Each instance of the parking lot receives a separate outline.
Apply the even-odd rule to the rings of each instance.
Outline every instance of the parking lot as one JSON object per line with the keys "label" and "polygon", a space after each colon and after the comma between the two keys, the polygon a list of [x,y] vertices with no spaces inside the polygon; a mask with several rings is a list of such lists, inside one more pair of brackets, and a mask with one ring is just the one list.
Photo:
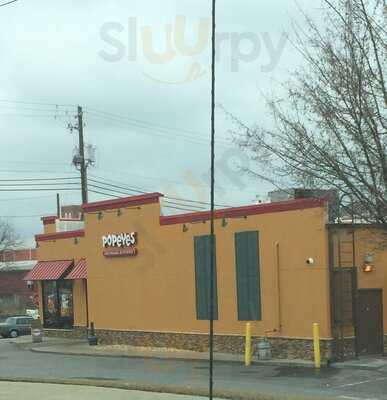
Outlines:
{"label": "parking lot", "polygon": [[[117,357],[98,357],[40,353],[30,351],[25,345],[26,337],[14,340],[8,339],[0,339],[0,378],[6,379],[51,382],[59,382],[88,383],[94,385],[128,386],[132,388],[158,390],[175,393],[189,393],[196,394],[205,393],[208,381],[208,364],[204,361],[167,360]],[[367,370],[356,368],[336,368],[322,369],[319,373],[311,368],[302,368],[255,365],[249,368],[237,363],[215,363],[215,388],[217,393],[254,395],[261,393],[281,396],[288,395],[298,397],[303,396],[316,398],[361,399],[387,399],[387,367],[382,363],[378,367]]]}

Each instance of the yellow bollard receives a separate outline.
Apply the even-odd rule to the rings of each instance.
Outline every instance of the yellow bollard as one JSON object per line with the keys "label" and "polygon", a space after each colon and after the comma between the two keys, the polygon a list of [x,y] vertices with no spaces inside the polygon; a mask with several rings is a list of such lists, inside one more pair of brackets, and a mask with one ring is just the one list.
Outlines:
{"label": "yellow bollard", "polygon": [[252,353],[251,350],[251,325],[250,323],[246,323],[246,328],[245,347],[245,366],[250,366],[251,364]]}
{"label": "yellow bollard", "polygon": [[319,327],[318,323],[313,323],[313,335],[314,355],[314,359],[315,369],[319,369],[321,366],[320,344]]}

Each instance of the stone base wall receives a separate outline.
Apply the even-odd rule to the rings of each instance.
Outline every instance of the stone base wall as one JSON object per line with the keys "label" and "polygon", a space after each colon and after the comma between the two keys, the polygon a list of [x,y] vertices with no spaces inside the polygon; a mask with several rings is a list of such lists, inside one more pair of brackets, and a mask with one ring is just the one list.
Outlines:
{"label": "stone base wall", "polygon": [[345,337],[344,340],[340,339],[336,339],[333,344],[332,349],[333,347],[333,354],[335,354],[335,359],[341,360],[352,359],[356,357],[355,338],[353,337]]}
{"label": "stone base wall", "polygon": [[43,329],[44,335],[44,336],[49,337],[67,338],[72,339],[87,339],[87,331],[86,327],[74,327],[74,328],[70,330],[62,329]]}
{"label": "stone base wall", "polygon": [[[96,329],[96,333],[100,344],[125,344],[133,346],[174,348],[176,349],[197,351],[202,352],[208,351],[208,335],[198,334],[172,333],[124,331],[100,330]],[[268,340],[271,345],[272,358],[313,360],[313,341],[309,339],[285,338],[269,337]],[[244,354],[245,342],[244,336],[215,335],[214,340],[214,352],[237,354]],[[332,351],[331,340],[321,340],[320,345],[322,360],[326,360],[331,358]],[[252,337],[252,347],[254,349],[262,338],[258,337]]]}
{"label": "stone base wall", "polygon": [[[150,332],[124,331],[100,330],[96,329],[96,334],[98,338],[98,343],[103,345],[122,344],[141,347],[151,347],[170,348],[203,352],[208,351],[209,342],[208,335],[198,334],[174,333]],[[313,360],[313,341],[309,339],[271,337],[267,338],[271,345],[272,358],[289,359],[296,359]],[[245,340],[244,336],[214,335],[214,351],[220,353],[239,354],[243,355],[245,347]],[[79,339],[87,339],[87,330],[83,327],[76,327],[72,330],[48,329],[44,329],[44,335],[48,337],[57,337]],[[320,340],[321,359],[324,361],[332,358],[333,344],[333,340]],[[260,337],[252,337],[252,347],[254,350],[262,338]],[[252,359],[257,359],[256,353]]]}

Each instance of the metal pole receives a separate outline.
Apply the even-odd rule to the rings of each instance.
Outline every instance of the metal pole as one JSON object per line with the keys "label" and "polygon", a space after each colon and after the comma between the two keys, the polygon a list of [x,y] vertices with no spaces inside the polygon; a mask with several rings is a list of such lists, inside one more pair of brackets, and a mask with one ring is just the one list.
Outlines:
{"label": "metal pole", "polygon": [[209,344],[209,399],[213,400],[213,372],[214,366],[213,360],[214,338],[214,280],[214,267],[215,251],[214,228],[214,200],[215,178],[215,80],[216,76],[215,74],[216,70],[215,66],[216,42],[215,38],[216,30],[216,0],[212,0],[212,54],[211,67],[212,71],[211,88],[211,197],[210,201],[211,205],[210,222],[211,237],[210,246],[211,244],[210,253],[210,321]]}
{"label": "metal pole", "polygon": [[252,352],[251,351],[251,323],[246,323],[245,345],[245,366],[248,367],[251,365]]}
{"label": "metal pole", "polygon": [[321,365],[320,345],[319,325],[318,323],[313,323],[313,337],[314,357],[314,364],[316,369],[320,369]]}
{"label": "metal pole", "polygon": [[60,201],[60,194],[58,193],[56,194],[57,208],[57,217],[60,218],[61,218],[61,214]]}
{"label": "metal pole", "polygon": [[79,152],[81,159],[81,164],[80,168],[81,176],[82,201],[83,205],[88,202],[87,181],[87,168],[85,159],[84,148],[83,125],[83,112],[82,107],[78,106],[78,121],[79,143]]}
{"label": "metal pole", "polygon": [[357,359],[359,355],[358,346],[358,331],[357,310],[358,306],[357,302],[358,292],[358,282],[356,260],[356,248],[355,225],[355,220],[354,203],[351,195],[351,200],[352,234],[352,251],[353,255],[352,260],[352,266],[354,269],[352,274],[352,314],[354,333],[354,348],[355,356]]}

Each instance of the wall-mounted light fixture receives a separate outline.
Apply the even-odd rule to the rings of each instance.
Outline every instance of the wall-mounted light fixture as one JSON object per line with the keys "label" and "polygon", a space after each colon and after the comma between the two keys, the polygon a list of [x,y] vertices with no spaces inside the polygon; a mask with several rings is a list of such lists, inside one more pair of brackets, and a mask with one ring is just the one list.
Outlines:
{"label": "wall-mounted light fixture", "polygon": [[182,230],[184,231],[182,232],[187,232],[188,230],[188,228],[186,224],[183,224]]}
{"label": "wall-mounted light fixture", "polygon": [[222,227],[226,227],[228,224],[227,220],[224,218],[222,218]]}
{"label": "wall-mounted light fixture", "polygon": [[369,253],[367,253],[364,257],[363,271],[367,273],[372,272],[374,268],[373,262],[374,264],[374,259],[373,254]]}
{"label": "wall-mounted light fixture", "polygon": [[30,280],[26,282],[27,288],[29,289],[33,289],[33,281],[30,281]]}
{"label": "wall-mounted light fixture", "polygon": [[117,216],[121,216],[122,215],[122,211],[119,207],[119,209],[117,209]]}
{"label": "wall-mounted light fixture", "polygon": [[76,246],[79,242],[79,241],[78,237],[75,237],[74,239],[74,243]]}
{"label": "wall-mounted light fixture", "polygon": [[98,220],[101,220],[103,217],[103,213],[102,212],[98,212],[97,216]]}
{"label": "wall-mounted light fixture", "polygon": [[306,261],[306,264],[311,266],[314,265],[315,261],[311,256],[310,259],[309,257]]}

